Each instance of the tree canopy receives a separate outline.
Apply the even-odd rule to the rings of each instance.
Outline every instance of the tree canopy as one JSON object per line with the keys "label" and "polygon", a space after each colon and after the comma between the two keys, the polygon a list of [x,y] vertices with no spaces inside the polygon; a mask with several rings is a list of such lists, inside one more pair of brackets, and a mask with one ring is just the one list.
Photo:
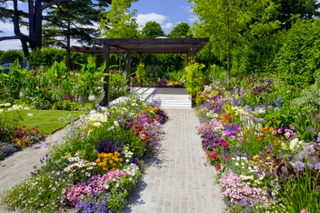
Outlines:
{"label": "tree canopy", "polygon": [[111,5],[111,9],[103,15],[104,17],[98,22],[100,25],[101,35],[107,38],[134,38],[139,37],[138,25],[136,21],[135,15],[137,10],[134,10],[131,14],[129,10],[131,3],[139,0],[113,0]]}
{"label": "tree canopy", "polygon": [[[18,5],[19,4],[18,0],[0,0],[0,21],[12,21],[14,26],[14,32],[15,36],[8,36],[0,37],[0,41],[16,39],[20,39],[25,56],[29,55],[28,45],[33,50],[42,48],[42,31],[43,27],[42,22],[44,20],[55,25],[65,29],[65,18],[81,25],[89,24],[88,20],[92,20],[91,17],[98,19],[98,13],[112,1],[110,0],[96,0],[98,1],[86,0],[82,1],[78,0],[38,0],[30,1],[22,0],[22,2],[27,2],[28,6],[28,11],[19,10]],[[54,36],[59,34],[58,28],[52,27],[51,32],[47,30],[46,39],[51,38],[50,35]],[[23,34],[20,29],[21,26],[27,26],[29,29],[29,35]],[[43,15],[43,11],[48,8],[56,12],[50,12],[46,15]],[[12,9],[8,6],[8,2],[13,2],[13,7]],[[69,31],[67,35],[72,35]],[[68,17],[65,16],[69,13]],[[61,26],[63,22],[64,26]],[[101,9],[94,9],[99,8]]]}
{"label": "tree canopy", "polygon": [[192,37],[192,33],[190,27],[187,23],[183,22],[180,23],[172,29],[170,33],[169,32],[168,37],[173,38],[190,38]]}
{"label": "tree canopy", "polygon": [[63,46],[70,46],[70,39],[75,39],[79,43],[84,43],[91,46],[93,36],[94,37],[100,36],[99,29],[95,26],[95,22],[99,21],[103,17],[102,15],[106,8],[111,4],[111,0],[107,0],[95,2],[90,0],[73,0],[66,4],[62,4],[52,8],[48,13],[46,17],[47,23],[43,25],[43,42],[44,46],[50,46],[54,45]]}
{"label": "tree canopy", "polygon": [[161,36],[165,36],[165,34],[160,25],[160,24],[154,21],[150,21],[146,23],[141,32],[143,38],[153,38]]}
{"label": "tree canopy", "polygon": [[258,36],[274,29],[278,28],[279,23],[278,21],[272,22],[269,21],[269,17],[274,14],[275,7],[274,3],[268,0],[261,1],[249,0],[192,0],[188,1],[196,3],[193,9],[195,14],[199,16],[200,23],[195,23],[194,28],[197,36],[209,37],[214,49],[227,57],[227,64],[228,76],[230,79],[230,58],[234,43],[241,40],[244,35],[244,32],[249,29],[254,34]]}

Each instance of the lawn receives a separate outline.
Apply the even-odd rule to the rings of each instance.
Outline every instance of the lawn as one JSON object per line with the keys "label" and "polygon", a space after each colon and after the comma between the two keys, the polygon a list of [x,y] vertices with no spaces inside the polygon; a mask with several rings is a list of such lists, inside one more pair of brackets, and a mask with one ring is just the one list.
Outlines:
{"label": "lawn", "polygon": [[[66,119],[68,119],[69,115],[73,115],[72,119],[74,120],[78,119],[80,115],[85,114],[85,112],[81,111],[73,111],[53,110],[21,110],[20,113],[23,118],[22,125],[27,129],[37,128],[40,132],[47,133],[51,133],[65,126]],[[60,118],[63,118],[63,121],[59,121]],[[28,114],[32,114],[34,116],[28,116]]]}

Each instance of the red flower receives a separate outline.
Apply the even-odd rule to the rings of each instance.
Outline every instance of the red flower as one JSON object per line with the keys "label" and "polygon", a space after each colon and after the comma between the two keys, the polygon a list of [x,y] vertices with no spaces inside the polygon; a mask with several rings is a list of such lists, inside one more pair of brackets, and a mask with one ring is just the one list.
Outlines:
{"label": "red flower", "polygon": [[22,128],[25,128],[25,126],[22,126]]}
{"label": "red flower", "polygon": [[35,128],[32,128],[32,130],[35,130]]}
{"label": "red flower", "polygon": [[31,130],[29,129],[26,131],[31,132]]}
{"label": "red flower", "polygon": [[35,126],[38,128],[39,128],[39,126]]}
{"label": "red flower", "polygon": [[205,154],[208,154],[208,151],[206,151]]}
{"label": "red flower", "polygon": [[232,155],[227,155],[227,158],[230,158],[231,156]]}
{"label": "red flower", "polygon": [[218,164],[217,162],[216,165],[219,169],[220,165],[219,162]]}
{"label": "red flower", "polygon": [[226,142],[222,142],[222,146],[228,147],[230,145]]}
{"label": "red flower", "polygon": [[226,162],[226,159],[223,159],[224,162]]}
{"label": "red flower", "polygon": [[218,171],[221,169],[219,168],[215,169]]}

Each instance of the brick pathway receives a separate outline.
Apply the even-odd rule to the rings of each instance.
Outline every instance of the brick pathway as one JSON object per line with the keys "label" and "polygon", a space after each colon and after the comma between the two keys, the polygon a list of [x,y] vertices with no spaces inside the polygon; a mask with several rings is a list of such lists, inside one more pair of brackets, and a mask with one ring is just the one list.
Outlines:
{"label": "brick pathway", "polygon": [[[42,148],[44,143],[49,143],[53,144],[57,142],[61,142],[63,137],[65,133],[65,128],[54,133],[50,136],[48,136],[45,140],[28,147],[26,149],[16,152],[12,155],[0,162],[0,194],[4,189],[8,189],[11,186],[16,184],[25,177],[29,175],[35,165],[39,167],[41,164],[39,159],[43,157],[49,152],[48,145],[46,148]],[[0,211],[1,213],[1,208]]]}
{"label": "brick pathway", "polygon": [[191,212],[195,212],[199,213],[204,212],[219,213],[223,212],[224,206],[219,190],[219,186],[213,184],[215,171],[214,167],[210,166],[203,166],[206,160],[205,155],[201,147],[201,140],[199,136],[195,134],[195,126],[199,124],[198,120],[193,109],[165,109],[169,117],[169,121],[164,126],[164,140],[160,141],[160,147],[156,156],[147,160],[148,165],[142,178],[137,188],[129,198],[129,204],[124,210],[124,212],[144,213],[160,212],[159,213],[179,212],[184,213]]}

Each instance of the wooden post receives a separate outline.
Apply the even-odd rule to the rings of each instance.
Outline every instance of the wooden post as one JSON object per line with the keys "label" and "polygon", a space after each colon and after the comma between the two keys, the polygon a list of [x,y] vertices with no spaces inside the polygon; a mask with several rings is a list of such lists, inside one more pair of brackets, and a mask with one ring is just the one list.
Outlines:
{"label": "wooden post", "polygon": [[[139,53],[139,66],[142,62],[142,55],[143,54]],[[140,77],[140,87],[142,87],[142,77]]]}
{"label": "wooden post", "polygon": [[[105,83],[104,84],[104,90],[105,94],[104,101],[106,106],[108,106],[109,105],[110,97],[109,91],[110,87],[109,85],[110,81],[109,75],[106,75],[104,78]],[[103,49],[104,59],[106,63],[106,69],[105,67],[104,73],[106,73],[110,74],[109,69],[109,62],[110,46],[108,44],[104,44]]]}
{"label": "wooden post", "polygon": [[127,80],[128,92],[130,89],[130,79],[131,63],[131,57],[130,50],[127,50],[127,60],[126,58],[127,62],[127,68],[126,66],[127,70]]}
{"label": "wooden post", "polygon": [[[191,50],[191,63],[195,62],[196,54],[196,45],[192,45]],[[196,105],[195,98],[196,100],[196,95],[192,94],[191,100],[192,102],[192,107],[193,109]]]}
{"label": "wooden post", "polygon": [[70,70],[70,51],[69,47],[67,47],[66,52],[66,67],[67,65],[69,72]]}
{"label": "wooden post", "polygon": [[188,65],[191,61],[191,54],[190,50],[187,54]]}

